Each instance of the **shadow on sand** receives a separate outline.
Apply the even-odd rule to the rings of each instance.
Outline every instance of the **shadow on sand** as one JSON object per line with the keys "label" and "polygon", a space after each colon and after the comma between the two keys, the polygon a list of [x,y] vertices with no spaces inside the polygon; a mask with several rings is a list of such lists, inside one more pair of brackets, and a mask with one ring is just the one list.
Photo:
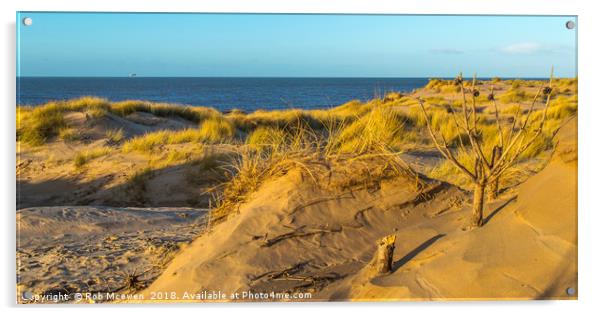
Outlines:
{"label": "shadow on sand", "polygon": [[516,201],[518,196],[516,195],[506,201],[501,205],[491,212],[483,221],[483,225],[486,225],[494,216],[508,205],[513,202]]}
{"label": "shadow on sand", "polygon": [[430,238],[414,249],[408,253],[403,257],[397,261],[393,263],[392,272],[396,271],[405,264],[412,260],[413,258],[436,242],[436,241],[445,236],[445,234],[439,234]]}

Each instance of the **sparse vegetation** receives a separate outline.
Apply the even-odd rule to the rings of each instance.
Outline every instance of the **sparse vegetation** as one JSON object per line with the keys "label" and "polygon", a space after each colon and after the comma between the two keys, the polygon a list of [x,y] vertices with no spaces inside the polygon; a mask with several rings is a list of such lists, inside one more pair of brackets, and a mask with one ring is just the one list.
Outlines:
{"label": "sparse vegetation", "polygon": [[124,137],[123,129],[110,129],[106,131],[105,135],[107,139],[107,143],[110,145],[117,145],[121,143],[123,141]]}
{"label": "sparse vegetation", "polygon": [[59,138],[66,142],[72,142],[77,141],[82,139],[82,136],[80,132],[73,128],[62,128],[59,132]]}
{"label": "sparse vegetation", "polygon": [[[325,127],[326,131],[314,130],[309,123],[302,121],[293,126],[288,126],[284,129],[275,127],[260,127],[249,135],[247,142],[250,146],[242,149],[239,156],[226,169],[230,175],[222,190],[214,199],[215,203],[212,213],[212,221],[219,221],[227,217],[254,192],[269,178],[287,173],[289,170],[297,168],[317,185],[320,185],[319,177],[329,168],[340,168],[345,174],[344,181],[330,181],[330,189],[347,188],[357,185],[371,185],[393,175],[416,175],[400,159],[391,144],[396,142],[403,127],[403,116],[386,108],[376,108],[371,112],[349,124],[337,121]],[[353,163],[358,163],[353,169],[347,169]]]}
{"label": "sparse vegetation", "polygon": [[156,149],[163,148],[161,146],[188,143],[216,143],[226,141],[234,136],[235,130],[234,125],[222,117],[214,117],[206,120],[199,129],[188,129],[176,131],[164,130],[147,134],[130,139],[123,144],[123,152],[129,152],[136,151],[144,153],[153,153]]}
{"label": "sparse vegetation", "polygon": [[123,144],[122,148],[125,153],[136,151],[143,153],[152,153],[163,146],[168,145],[188,143],[199,143],[204,140],[204,137],[200,130],[194,129],[184,129],[186,130],[175,131],[163,130],[156,132],[150,133],[130,139]]}
{"label": "sparse vegetation", "polygon": [[504,103],[516,103],[526,101],[530,99],[530,98],[526,93],[525,91],[512,89],[506,92],[498,97],[499,100]]}
{"label": "sparse vegetation", "polygon": [[[386,269],[378,269],[401,277],[416,260],[399,264],[416,246],[428,249],[416,258],[440,254],[442,250],[454,252],[436,258],[431,266],[438,267],[449,258],[461,258],[468,249],[476,260],[502,270],[522,262],[545,262],[540,250],[554,245],[542,245],[540,230],[561,241],[561,250],[576,250],[569,240],[575,228],[558,230],[558,223],[574,224],[576,184],[577,153],[575,140],[577,107],[576,80],[522,81],[513,89],[511,80],[454,80],[432,79],[428,86],[409,93],[390,92],[368,101],[351,101],[334,108],[221,113],[215,110],[139,101],[112,102],[91,97],[17,109],[17,215],[30,235],[27,249],[18,252],[19,274],[28,275],[24,268],[53,279],[46,283],[31,277],[17,289],[38,293],[73,293],[77,291],[118,291],[138,293],[151,283],[160,288],[171,287],[174,275],[163,272],[180,247],[200,236],[201,240],[185,247],[196,259],[177,274],[178,282],[211,269],[222,277],[226,269],[253,259],[261,269],[228,269],[243,283],[252,278],[254,287],[281,286],[322,294],[323,289],[362,285],[378,274],[370,272],[374,262],[386,263]],[[40,267],[38,257],[47,255],[49,246],[35,243],[46,239],[59,246],[77,239],[80,234],[85,237],[73,249],[84,249],[66,268],[94,264],[89,271],[68,276],[76,281],[63,286],[60,269],[50,268],[65,262],[48,257]],[[371,263],[363,259],[375,249],[374,241],[387,240],[377,253],[390,252],[395,234],[404,241],[399,253]],[[526,297],[537,292],[510,279],[501,291]],[[462,233],[465,218],[472,226],[487,225],[475,233]],[[550,252],[551,272],[558,271],[558,253]],[[468,272],[474,280],[485,267],[472,264]],[[71,222],[69,234],[54,230],[66,220]],[[296,260],[273,260],[275,251]],[[461,297],[463,292],[446,289],[441,293]],[[539,288],[547,274],[530,282]],[[305,254],[318,246],[324,250],[309,257]],[[215,258],[225,258],[226,265],[215,264]],[[500,231],[510,234],[501,240],[496,239]],[[469,191],[474,192],[472,217]],[[372,286],[356,293],[374,293]],[[86,246],[89,239],[95,241],[94,250]],[[424,292],[421,284],[415,285],[417,292],[411,295]],[[491,258],[501,254],[502,265]],[[348,265],[350,257],[362,259]],[[235,216],[234,221],[214,226]],[[49,232],[60,237],[44,238]],[[65,253],[53,251],[56,259]],[[224,282],[212,279],[211,286]],[[565,285],[557,291],[564,296]],[[474,249],[476,236],[480,249]],[[235,237],[242,233],[243,243]]]}
{"label": "sparse vegetation", "polygon": [[110,153],[111,149],[104,147],[100,147],[94,149],[81,151],[76,153],[73,159],[74,165],[76,168],[80,168],[87,164],[90,161],[95,159],[106,155]]}
{"label": "sparse vegetation", "polygon": [[[223,183],[213,192],[214,219],[226,217],[266,180],[296,168],[318,183],[320,175],[333,170],[345,175],[345,179],[329,180],[332,188],[345,188],[357,185],[370,186],[391,175],[410,174],[408,166],[401,161],[400,154],[408,150],[420,152],[430,149],[428,127],[435,131],[459,163],[472,174],[478,173],[476,168],[488,168],[475,163],[471,142],[478,142],[484,153],[492,153],[499,144],[497,116],[505,129],[514,124],[515,134],[524,121],[539,122],[544,118],[544,103],[540,96],[531,112],[525,103],[535,98],[534,81],[510,81],[492,78],[491,94],[482,89],[487,83],[434,79],[423,89],[408,95],[392,91],[379,98],[365,102],[355,100],[330,109],[307,110],[295,109],[272,111],[259,110],[251,113],[235,110],[222,115],[216,109],[139,101],[110,102],[104,99],[90,97],[50,103],[37,107],[17,107],[17,139],[25,144],[37,146],[54,141],[63,141],[77,149],[76,154],[56,161],[71,161],[77,170],[110,152],[141,153],[146,169],[131,174],[126,188],[143,204],[146,181],[159,169],[182,165],[199,166],[189,177],[192,184],[210,178]],[[555,80],[544,121],[538,136],[515,157],[516,163],[497,176],[502,186],[516,184],[517,179],[526,177],[525,166],[553,148],[552,136],[563,122],[577,112],[576,79]],[[159,129],[172,127],[167,124],[155,128],[149,124],[147,134],[135,136],[136,129],[124,129],[111,125],[100,133],[85,129],[100,123],[128,120],[136,111],[187,123],[180,129]],[[468,188],[475,185],[469,177],[460,177],[454,161],[446,160],[433,166],[426,175]],[[470,114],[478,117],[474,135],[469,135],[462,126],[462,111],[466,105]],[[537,130],[528,123],[524,135],[531,135]],[[415,96],[425,92],[421,100],[429,119]],[[105,148],[93,144],[99,139],[104,140]],[[472,103],[467,105],[463,99],[462,91]],[[194,199],[195,205],[207,197]],[[96,121],[108,116],[112,120]],[[348,164],[354,164],[354,170],[349,170]]]}

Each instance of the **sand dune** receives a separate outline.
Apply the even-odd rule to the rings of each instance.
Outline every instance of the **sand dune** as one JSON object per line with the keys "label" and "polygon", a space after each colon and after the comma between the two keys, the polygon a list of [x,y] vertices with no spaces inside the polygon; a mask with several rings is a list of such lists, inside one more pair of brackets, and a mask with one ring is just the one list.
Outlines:
{"label": "sand dune", "polygon": [[[559,95],[545,139],[513,170],[504,175],[500,197],[486,204],[484,227],[468,230],[472,193],[465,190],[465,179],[447,168],[441,154],[434,149],[411,102],[415,96],[427,97],[440,116],[446,113],[442,96],[456,95],[427,88],[417,90],[411,98],[395,93],[395,98],[364,103],[352,102],[330,110],[219,114],[216,110],[172,106],[162,113],[149,111],[118,112],[109,110],[112,105],[101,99],[72,100],[70,105],[94,101],[107,107],[100,116],[90,116],[90,108],[61,112],[66,122],[60,131],[37,145],[18,140],[17,165],[17,257],[18,293],[49,294],[91,292],[138,293],[145,297],[131,302],[244,300],[255,301],[401,300],[446,299],[575,299],[577,287],[577,160],[577,118],[565,120],[576,112],[576,94]],[[380,239],[393,233],[396,239],[392,273],[377,276],[369,266]],[[334,130],[330,145],[349,145],[352,150],[328,153],[318,145],[330,131],[319,120],[333,115],[343,121],[341,136]],[[292,126],[304,117],[310,127],[308,134],[297,139]],[[482,105],[485,131],[491,132],[493,117],[490,105]],[[320,136],[307,148],[286,149],[312,138],[307,135]],[[494,85],[512,92],[510,81]],[[513,110],[511,102],[501,102],[505,110]],[[66,131],[78,136],[74,139],[59,134]],[[562,129],[552,138],[551,134],[564,121]],[[111,136],[117,130],[122,132],[121,140]],[[279,151],[279,155],[269,156],[270,150]],[[263,155],[244,156],[252,151]],[[509,125],[510,115],[502,115]]]}
{"label": "sand dune", "polygon": [[[401,178],[383,183],[379,191],[371,192],[363,188],[338,197],[315,187],[294,172],[264,185],[240,210],[239,215],[213,228],[212,232],[201,236],[178,254],[163,274],[142,292],[147,298],[160,291],[176,291],[180,298],[191,292],[216,291],[231,293],[312,292],[311,300],[491,299],[576,298],[576,294],[568,296],[567,288],[577,288],[576,257],[576,118],[564,127],[556,138],[559,144],[553,158],[545,169],[511,192],[507,192],[499,200],[489,204],[484,227],[470,231],[463,229],[470,211],[462,201],[468,198],[468,194],[448,184],[432,181],[423,190],[415,191],[410,180]],[[365,269],[376,249],[376,240],[391,233],[397,236],[393,274],[373,278]]]}
{"label": "sand dune", "polygon": [[[182,206],[207,207],[207,197],[200,197],[200,191],[215,183],[209,173],[199,173],[197,166],[186,161],[176,166],[166,166],[153,171],[153,177],[149,177],[145,192],[132,188],[129,182],[136,172],[144,169],[149,163],[149,157],[136,153],[124,153],[116,146],[109,144],[106,134],[110,131],[122,131],[125,139],[153,132],[167,130],[183,130],[197,125],[178,117],[160,117],[147,113],[135,112],[123,118],[109,113],[99,118],[87,118],[84,112],[69,112],[65,116],[70,128],[74,129],[82,140],[77,142],[52,141],[40,147],[19,146],[17,157],[17,184],[18,190],[17,209],[42,206],[89,205],[177,207]],[[79,153],[92,152],[99,149],[111,151],[95,160],[92,167],[77,168],[73,162],[73,157]],[[169,149],[174,151],[195,149],[202,158],[201,146],[185,145],[172,145]],[[190,181],[195,176],[207,179],[203,181]]]}

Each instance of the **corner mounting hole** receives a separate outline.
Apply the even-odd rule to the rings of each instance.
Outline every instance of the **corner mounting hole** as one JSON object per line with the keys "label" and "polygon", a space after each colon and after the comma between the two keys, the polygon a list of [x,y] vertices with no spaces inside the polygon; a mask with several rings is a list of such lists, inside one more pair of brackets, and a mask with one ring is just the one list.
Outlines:
{"label": "corner mounting hole", "polygon": [[574,29],[575,25],[574,21],[570,20],[565,23],[566,28],[570,30],[570,29]]}
{"label": "corner mounting hole", "polygon": [[573,287],[570,287],[566,289],[566,293],[569,295],[571,295],[571,296],[575,294],[576,291],[575,290]]}
{"label": "corner mounting hole", "polygon": [[33,22],[32,18],[28,17],[27,17],[22,20],[22,21],[25,26],[30,26],[34,23]]}

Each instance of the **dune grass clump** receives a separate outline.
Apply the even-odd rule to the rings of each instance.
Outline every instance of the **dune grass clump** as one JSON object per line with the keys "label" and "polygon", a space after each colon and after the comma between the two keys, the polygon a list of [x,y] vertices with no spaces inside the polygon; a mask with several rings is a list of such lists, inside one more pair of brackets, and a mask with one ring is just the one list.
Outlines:
{"label": "dune grass clump", "polygon": [[522,80],[516,79],[512,81],[511,88],[512,90],[516,90],[520,88],[520,87],[524,85],[524,81]]}
{"label": "dune grass clump", "polygon": [[80,132],[73,128],[64,127],[59,131],[58,136],[61,139],[66,142],[73,142],[81,140],[83,135]]}
{"label": "dune grass clump", "polygon": [[246,132],[249,132],[258,127],[263,126],[282,128],[289,126],[294,126],[297,122],[302,121],[306,122],[315,129],[318,129],[322,127],[321,121],[312,116],[309,111],[299,110],[301,109],[290,109],[288,110],[276,110],[270,111],[260,110],[244,115],[231,115],[227,117],[232,120],[232,122],[236,128]]}
{"label": "dune grass clump", "polygon": [[[314,130],[324,130],[334,122],[341,123],[349,123],[371,111],[375,106],[379,106],[383,104],[382,100],[375,99],[369,102],[362,102],[358,100],[353,100],[339,106],[328,109],[310,110],[291,109],[270,111],[260,110],[247,114],[239,112],[232,112],[226,115],[239,130],[250,133],[255,129],[261,127],[273,127],[283,129],[289,129],[301,122]],[[407,101],[403,96],[401,98],[391,102],[388,104],[396,104]]]}
{"label": "dune grass clump", "polygon": [[228,175],[229,180],[224,183],[222,192],[214,198],[215,207],[211,214],[211,222],[218,222],[226,218],[235,210],[235,206],[247,200],[250,194],[258,189],[261,184],[271,177],[282,175],[294,167],[299,167],[305,171],[310,178],[314,179],[311,161],[316,161],[321,154],[320,142],[317,135],[306,125],[301,123],[295,127],[291,127],[289,132],[279,132],[280,137],[273,138],[268,136],[267,133],[275,130],[266,130],[257,132],[256,136],[250,136],[253,140],[247,140],[253,143],[256,139],[263,146],[251,146],[243,148],[230,164],[223,167]]}
{"label": "dune grass clump", "polygon": [[433,79],[429,80],[429,81],[425,87],[426,90],[431,90],[435,92],[440,93],[448,94],[455,93],[460,91],[460,87],[459,86],[454,84],[453,80]]}
{"label": "dune grass clump", "polygon": [[[569,97],[560,95],[549,103],[550,104],[545,114],[547,119],[542,128],[541,137],[536,140],[531,147],[527,148],[520,156],[521,160],[526,160],[540,157],[544,153],[554,147],[553,137],[558,130],[566,120],[577,114],[577,95]],[[537,120],[542,118],[544,114],[544,110],[540,110],[533,113],[533,117]]]}
{"label": "dune grass clump", "polygon": [[156,147],[166,144],[169,136],[170,131],[157,131],[159,132],[150,133],[130,139],[123,144],[122,149],[125,153],[136,151],[146,153],[152,153]]}
{"label": "dune grass clump", "polygon": [[133,100],[128,100],[126,101],[116,102],[112,104],[110,111],[114,114],[124,117],[133,113],[138,112],[151,112],[151,106],[149,102]]}
{"label": "dune grass clump", "polygon": [[549,131],[542,133],[542,136],[535,140],[532,145],[520,154],[519,161],[524,161],[530,159],[536,158],[540,156],[545,152],[552,149],[554,145],[553,140],[553,133]]}
{"label": "dune grass clump", "polygon": [[[347,124],[352,122],[370,112],[374,107],[381,106],[382,102],[377,99],[365,103],[358,100],[353,100],[351,101],[336,107],[324,110],[315,110],[307,111],[308,115],[315,121],[309,125],[315,128],[313,129],[322,128],[328,128],[333,124]],[[401,103],[403,99],[403,98],[388,104],[394,104]]]}
{"label": "dune grass clump", "polygon": [[348,116],[352,115],[359,116],[363,115],[369,112],[373,106],[370,102],[364,103],[358,100],[353,100],[348,102],[329,110],[330,112],[342,115]]}
{"label": "dune grass clump", "polygon": [[433,78],[432,80],[431,78],[425,87],[425,89],[428,89],[433,90],[440,87],[441,86],[446,84],[444,80],[437,78]]}
{"label": "dune grass clump", "polygon": [[100,98],[92,96],[85,96],[83,97],[65,101],[63,107],[65,111],[82,111],[88,109],[102,109],[107,110],[110,106],[110,102],[104,98]]}
{"label": "dune grass clump", "polygon": [[178,131],[163,130],[147,134],[129,139],[123,144],[122,149],[125,153],[136,151],[144,153],[152,153],[157,149],[165,145],[181,144],[186,143],[199,143],[203,141],[204,137],[198,129],[186,129]]}
{"label": "dune grass clump", "polygon": [[403,99],[403,94],[400,92],[395,91],[391,91],[391,92],[386,93],[383,99],[383,102],[394,102],[400,100],[402,97]]}
{"label": "dune grass clump", "polygon": [[517,103],[525,101],[529,101],[533,97],[526,95],[528,94],[524,91],[515,89],[510,89],[504,93],[500,95],[499,94],[498,100],[499,100],[504,103]]}
{"label": "dune grass clump", "polygon": [[576,94],[570,97],[560,95],[550,102],[550,107],[547,113],[548,117],[554,119],[564,119],[575,114],[577,112],[578,98]]}
{"label": "dune grass clump", "polygon": [[164,131],[164,144],[174,144],[195,143],[201,143],[204,139],[201,134],[199,130],[197,129],[188,128],[183,130],[175,131]]}
{"label": "dune grass clump", "polygon": [[123,152],[127,153],[135,151],[143,153],[153,153],[159,149],[166,145],[171,145],[189,143],[216,143],[228,141],[234,137],[236,131],[232,123],[231,123],[224,118],[216,115],[215,117],[208,119],[202,123],[200,129],[187,129],[175,131],[165,130],[149,133],[136,137],[130,139],[125,142],[122,147]]}
{"label": "dune grass clump", "polygon": [[522,107],[518,104],[512,104],[504,108],[499,111],[501,114],[512,115],[516,115],[522,113],[523,111]]}
{"label": "dune grass clump", "polygon": [[562,106],[550,107],[550,108],[547,114],[549,118],[554,119],[561,120],[576,114],[577,110],[577,106],[572,104],[567,104]]}
{"label": "dune grass clump", "polygon": [[101,108],[90,108],[84,111],[87,118],[96,119],[104,117],[109,112],[105,109]]}
{"label": "dune grass clump", "polygon": [[183,163],[190,163],[206,155],[205,145],[199,143],[197,144],[188,144],[185,146],[167,146],[158,151],[154,151],[150,156],[148,161],[149,167],[156,169],[160,169],[176,165],[180,165]]}
{"label": "dune grass clump", "polygon": [[124,134],[123,129],[119,128],[121,129],[110,129],[105,132],[105,136],[107,139],[107,143],[110,145],[117,145],[121,143],[124,139]]}
{"label": "dune grass clump", "polygon": [[66,127],[66,125],[61,108],[61,105],[57,103],[50,103],[44,106],[30,109],[19,107],[17,110],[17,140],[24,142],[33,146],[38,146],[43,144],[49,139],[58,135],[61,130]]}
{"label": "dune grass clump", "polygon": [[74,166],[77,168],[80,168],[87,164],[90,161],[108,154],[111,152],[110,148],[102,147],[93,149],[81,151],[76,153],[73,159]]}
{"label": "dune grass clump", "polygon": [[[416,178],[415,174],[408,172],[409,168],[400,159],[397,153],[387,146],[387,140],[392,140],[396,138],[402,125],[397,114],[389,108],[378,108],[350,125],[340,124],[329,126],[326,132],[313,130],[306,122],[300,122],[296,125],[281,129],[273,127],[264,127],[256,129],[247,139],[248,146],[243,147],[232,163],[223,168],[229,173],[229,180],[223,183],[223,190],[214,197],[214,207],[211,213],[211,222],[220,222],[236,212],[237,206],[246,201],[268,179],[281,176],[293,169],[299,170],[304,178],[320,186],[320,179],[335,169],[339,180],[328,180],[330,190],[344,190],[349,187],[362,186],[371,186],[383,179],[401,174],[413,174],[412,179]],[[369,137],[367,143],[358,143],[358,139]],[[342,152],[343,146],[350,146],[349,152]],[[350,164],[355,164],[350,169]],[[381,135],[380,129],[384,129]]]}
{"label": "dune grass clump", "polygon": [[578,79],[576,78],[562,78],[564,79],[559,79],[557,83],[557,89],[560,93],[567,94],[576,94],[578,91]]}
{"label": "dune grass clump", "polygon": [[[426,105],[430,112],[430,117],[433,119],[435,126],[440,127],[447,124],[448,121],[451,121],[451,118],[447,115],[449,110],[445,107],[439,106],[434,106],[431,104],[426,104]],[[407,113],[408,121],[410,123],[414,126],[421,127],[425,127],[427,122],[419,106],[411,107]]]}
{"label": "dune grass clump", "polygon": [[160,103],[154,103],[136,100],[128,100],[126,101],[116,102],[111,105],[110,110],[113,114],[123,117],[127,116],[136,112],[143,112],[150,113],[157,116],[164,117],[179,117],[195,123],[199,123],[208,118],[219,113],[218,111],[212,108],[202,107],[195,107],[176,104]]}
{"label": "dune grass clump", "polygon": [[370,112],[342,129],[339,133],[332,135],[333,148],[340,153],[350,153],[363,154],[384,147],[394,147],[402,140],[403,134],[403,127],[407,119],[406,117],[388,108],[375,108]]}
{"label": "dune grass clump", "polygon": [[199,132],[202,139],[208,142],[212,143],[216,143],[228,140],[234,137],[236,130],[234,124],[224,117],[220,115],[216,115],[204,120],[201,124]]}
{"label": "dune grass clump", "polygon": [[256,129],[249,134],[246,140],[247,144],[254,148],[260,149],[269,148],[277,149],[284,145],[287,137],[286,132],[282,129],[274,127],[267,127],[263,126]]}
{"label": "dune grass clump", "polygon": [[430,79],[426,86],[425,85],[425,89],[430,90],[432,90],[436,92],[440,92],[442,88],[447,87],[445,86],[451,85],[451,81],[445,80],[438,78],[433,78],[435,79]]}

